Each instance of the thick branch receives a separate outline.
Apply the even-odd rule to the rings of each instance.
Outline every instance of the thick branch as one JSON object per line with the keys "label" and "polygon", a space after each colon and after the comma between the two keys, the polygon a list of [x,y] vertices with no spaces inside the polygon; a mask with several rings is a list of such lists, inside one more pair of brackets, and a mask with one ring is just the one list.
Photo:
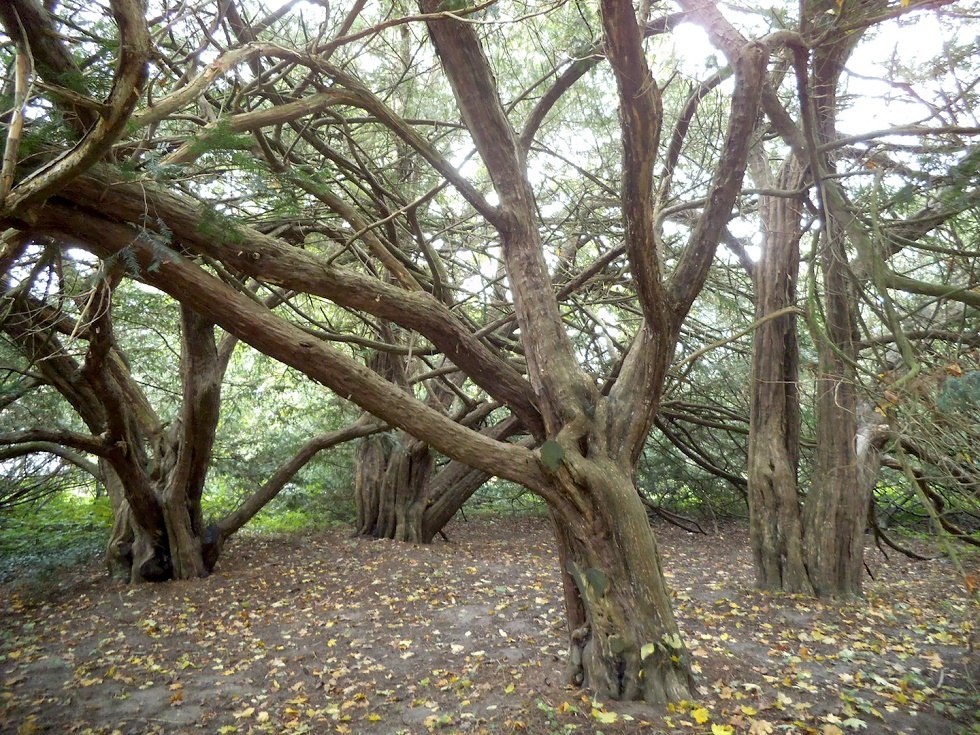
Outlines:
{"label": "thick branch", "polygon": [[666,308],[659,258],[654,238],[653,205],[653,169],[657,155],[662,122],[662,104],[660,92],[645,59],[640,30],[636,20],[632,2],[624,0],[604,0],[601,5],[607,53],[616,78],[619,100],[619,112],[623,143],[622,190],[621,196],[627,252],[645,321],[649,324],[665,324]]}
{"label": "thick branch", "polygon": [[216,347],[213,324],[182,305],[181,342],[181,376],[183,397],[180,429],[182,433],[176,466],[169,482],[172,490],[183,493],[192,501],[197,502],[203,493],[204,483],[211,460],[211,452],[219,419],[223,370],[227,363],[221,360]]}
{"label": "thick branch", "polygon": [[274,498],[299,471],[304,467],[320,452],[332,448],[348,441],[386,430],[387,425],[374,419],[366,420],[362,419],[345,428],[315,437],[309,441],[289,460],[284,464],[254,493],[245,500],[236,509],[217,524],[217,543],[222,543],[241,528]]}
{"label": "thick branch", "polygon": [[703,285],[716,250],[740,189],[757,120],[768,55],[764,45],[752,43],[744,47],[734,62],[735,83],[728,129],[721,157],[710,187],[706,205],[691,236],[689,243],[669,282],[670,306],[677,325],[683,319]]}
{"label": "thick branch", "polygon": [[143,14],[142,3],[137,0],[111,0],[112,12],[119,30],[119,56],[112,90],[106,102],[106,110],[78,144],[24,179],[11,191],[4,205],[3,216],[23,216],[29,208],[41,202],[95,163],[107,152],[120,134],[137,102],[147,75],[147,62],[150,53],[151,43]]}
{"label": "thick branch", "polygon": [[[590,387],[576,360],[571,343],[563,327],[559,308],[543,253],[537,219],[537,211],[527,174],[523,151],[501,104],[496,83],[488,61],[473,26],[459,21],[447,19],[428,22],[429,33],[452,89],[463,119],[487,168],[501,202],[501,215],[490,220],[500,233],[530,378],[540,398],[548,433],[556,433],[565,420],[589,402]],[[435,11],[439,0],[425,0],[420,4],[424,11]]]}
{"label": "thick branch", "polygon": [[49,441],[33,441],[11,446],[5,449],[0,450],[0,462],[28,455],[42,453],[55,455],[71,463],[89,474],[99,482],[103,482],[103,474],[98,464],[87,459],[81,454],[61,444]]}
{"label": "thick branch", "polygon": [[524,448],[491,440],[467,429],[394,386],[363,365],[310,336],[300,328],[277,317],[266,308],[174,253],[164,263],[159,260],[158,245],[148,242],[139,231],[51,203],[44,211],[50,234],[62,233],[62,239],[109,258],[124,247],[131,247],[141,270],[141,279],[165,292],[265,354],[297,369],[390,424],[403,429],[447,455],[545,494],[549,494],[549,485],[533,453]]}
{"label": "thick branch", "polygon": [[[102,438],[71,431],[33,429],[0,434],[0,446],[15,447],[21,447],[36,444],[42,444],[48,446],[56,445],[62,447],[68,447],[79,451],[98,456],[108,456],[110,448]],[[50,451],[54,454],[53,449],[33,450],[36,451]]]}
{"label": "thick branch", "polygon": [[[425,292],[411,292],[364,275],[332,265],[326,257],[311,251],[293,247],[248,227],[219,218],[195,202],[166,192],[145,182],[131,183],[85,176],[72,183],[64,193],[78,203],[121,220],[136,223],[147,222],[146,212],[163,221],[184,247],[213,258],[259,281],[326,298],[342,306],[371,314],[424,334],[480,387],[513,410],[531,431],[540,431],[541,421],[530,386],[517,371],[473,335],[444,305]],[[165,256],[158,245],[156,257],[158,261]]]}

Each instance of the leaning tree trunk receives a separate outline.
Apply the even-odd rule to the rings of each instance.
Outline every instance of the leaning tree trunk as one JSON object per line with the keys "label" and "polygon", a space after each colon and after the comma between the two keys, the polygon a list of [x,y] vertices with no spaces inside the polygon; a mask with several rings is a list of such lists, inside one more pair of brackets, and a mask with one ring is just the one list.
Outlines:
{"label": "leaning tree trunk", "polygon": [[612,459],[574,458],[572,472],[561,469],[555,479],[565,496],[579,499],[578,508],[553,512],[564,583],[571,646],[566,671],[568,683],[593,689],[599,696],[617,700],[643,700],[654,705],[689,699],[693,690],[689,656],[679,634],[664,579],[658,549],[638,493],[623,464]]}
{"label": "leaning tree trunk", "polygon": [[[760,208],[765,237],[762,256],[755,271],[756,319],[766,319],[755,330],[753,345],[750,428],[748,448],[748,499],[751,541],[757,583],[760,588],[812,594],[804,559],[802,518],[797,483],[800,435],[800,411],[798,383],[799,353],[796,331],[796,315],[790,311],[796,302],[796,286],[799,269],[799,247],[802,195],[791,197],[762,196]],[[791,191],[799,189],[804,177],[795,156],[790,156],[781,172],[778,189]],[[760,177],[768,176],[768,170],[762,169]],[[785,310],[782,316],[771,316]]]}
{"label": "leaning tree trunk", "polygon": [[457,461],[451,461],[437,473],[430,483],[428,491],[428,499],[422,523],[421,543],[430,543],[463,506],[468,499],[492,476],[488,473],[469,467]]}

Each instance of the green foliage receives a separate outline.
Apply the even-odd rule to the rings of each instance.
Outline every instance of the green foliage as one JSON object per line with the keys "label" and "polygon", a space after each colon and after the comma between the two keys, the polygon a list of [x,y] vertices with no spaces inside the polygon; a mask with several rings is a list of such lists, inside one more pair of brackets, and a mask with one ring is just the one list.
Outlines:
{"label": "green foliage", "polygon": [[945,413],[954,411],[966,413],[972,412],[975,416],[980,409],[980,371],[970,371],[959,377],[953,376],[947,377],[944,383],[937,402],[938,408]]}
{"label": "green foliage", "polygon": [[108,498],[83,499],[68,493],[63,493],[36,503],[7,509],[0,516],[0,583],[16,578],[41,580],[53,571],[97,559],[104,549],[112,523],[111,507]]}
{"label": "green foliage", "polygon": [[251,135],[236,133],[230,130],[227,120],[222,120],[194,139],[190,146],[190,151],[193,156],[197,157],[211,151],[220,150],[249,150],[255,142]]}
{"label": "green foliage", "polygon": [[249,530],[253,533],[276,535],[287,535],[303,533],[324,529],[337,524],[330,519],[316,516],[301,509],[285,510],[276,511],[267,509],[256,516],[249,525]]}
{"label": "green foliage", "polygon": [[542,499],[526,489],[508,481],[497,479],[491,479],[475,492],[464,506],[464,514],[469,515],[494,515],[537,516],[547,513],[547,507]]}

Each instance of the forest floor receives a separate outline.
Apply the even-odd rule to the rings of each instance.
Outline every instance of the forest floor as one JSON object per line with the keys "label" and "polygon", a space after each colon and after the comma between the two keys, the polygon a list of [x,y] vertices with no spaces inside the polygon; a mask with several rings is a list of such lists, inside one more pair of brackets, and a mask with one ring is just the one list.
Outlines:
{"label": "forest floor", "polygon": [[561,676],[566,645],[558,569],[547,520],[532,518],[481,519],[449,526],[450,541],[422,547],[350,537],[344,529],[284,539],[240,537],[229,546],[216,572],[209,579],[132,587],[110,582],[96,563],[47,579],[0,586],[0,733],[38,733],[346,733],[376,735],[447,733],[697,733],[769,735],[788,733],[896,733],[933,735],[980,732],[980,660],[968,643],[975,608],[949,560],[916,562],[869,548],[865,601],[831,605],[796,596],[754,591],[745,530],[732,528],[711,536],[693,536],[669,525],[656,528],[682,631],[692,653],[698,680],[696,700],[665,710],[595,701],[585,692],[564,687]]}

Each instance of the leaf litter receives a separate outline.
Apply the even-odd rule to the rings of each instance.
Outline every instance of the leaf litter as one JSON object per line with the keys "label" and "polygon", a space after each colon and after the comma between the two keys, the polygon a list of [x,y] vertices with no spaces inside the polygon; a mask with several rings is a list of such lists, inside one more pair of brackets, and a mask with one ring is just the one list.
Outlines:
{"label": "leaf litter", "polygon": [[657,528],[677,614],[698,678],[697,699],[659,710],[634,703],[605,702],[563,684],[565,627],[556,557],[547,520],[530,518],[502,518],[453,523],[447,530],[452,542],[424,547],[345,536],[342,530],[282,539],[243,536],[232,543],[216,573],[207,579],[130,587],[108,581],[94,563],[35,588],[8,583],[0,601],[0,732],[21,735],[46,732],[111,735],[181,733],[347,733],[387,735],[417,733],[710,733],[716,735],[980,733],[973,603],[948,561],[914,562],[870,549],[865,601],[830,603],[754,590],[745,531],[734,526],[715,536],[691,536],[669,525]]}

